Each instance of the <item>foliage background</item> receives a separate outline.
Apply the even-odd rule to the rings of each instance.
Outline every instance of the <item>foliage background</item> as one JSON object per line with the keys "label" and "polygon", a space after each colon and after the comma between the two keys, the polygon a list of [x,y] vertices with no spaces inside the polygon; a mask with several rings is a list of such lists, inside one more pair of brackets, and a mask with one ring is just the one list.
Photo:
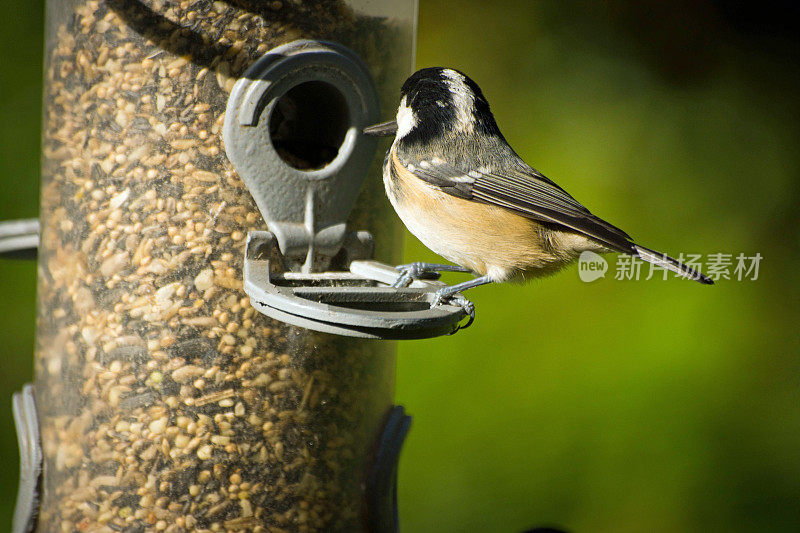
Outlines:
{"label": "foliage background", "polygon": [[[617,281],[607,278],[590,284],[580,283],[575,268],[529,286],[487,286],[470,294],[479,311],[475,326],[453,337],[403,343],[400,347],[396,400],[415,416],[400,468],[400,514],[405,531],[519,531],[535,525],[556,524],[574,531],[795,531],[800,529],[800,301],[798,225],[800,198],[800,90],[798,8],[737,7],[714,1],[584,2],[506,2],[421,0],[417,66],[444,65],[462,69],[481,85],[507,138],[523,157],[592,209],[652,247],[674,253],[760,253],[763,257],[758,281],[722,281],[712,288],[677,280]],[[41,1],[5,0],[0,27],[0,219],[37,216],[43,10]],[[9,524],[16,490],[17,454],[9,395],[32,378],[35,265],[0,260],[0,454],[0,524]],[[406,254],[408,260],[436,259],[409,235]]]}

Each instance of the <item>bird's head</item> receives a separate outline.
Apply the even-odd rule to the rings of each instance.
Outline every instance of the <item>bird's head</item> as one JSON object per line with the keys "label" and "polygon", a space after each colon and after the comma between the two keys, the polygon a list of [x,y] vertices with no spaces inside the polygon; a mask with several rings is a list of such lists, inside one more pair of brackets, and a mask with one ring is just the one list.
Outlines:
{"label": "bird's head", "polygon": [[455,137],[481,135],[500,136],[499,131],[486,99],[477,84],[458,70],[440,67],[432,67],[418,70],[406,80],[401,89],[401,99],[395,120],[365,128],[364,133],[369,135],[386,136],[393,135],[405,144],[418,144],[427,145]]}

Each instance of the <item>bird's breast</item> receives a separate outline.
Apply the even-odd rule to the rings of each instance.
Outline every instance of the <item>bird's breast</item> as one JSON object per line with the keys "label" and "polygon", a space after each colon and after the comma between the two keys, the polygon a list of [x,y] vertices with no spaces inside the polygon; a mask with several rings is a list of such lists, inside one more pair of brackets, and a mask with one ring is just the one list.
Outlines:
{"label": "bird's breast", "polygon": [[392,149],[384,166],[384,182],[388,198],[408,230],[435,253],[480,275],[488,275],[495,281],[505,281],[544,274],[557,269],[570,261],[579,253],[561,246],[561,240],[571,239],[573,235],[551,230],[532,220],[500,207],[455,197],[436,188],[417,177],[402,164]]}

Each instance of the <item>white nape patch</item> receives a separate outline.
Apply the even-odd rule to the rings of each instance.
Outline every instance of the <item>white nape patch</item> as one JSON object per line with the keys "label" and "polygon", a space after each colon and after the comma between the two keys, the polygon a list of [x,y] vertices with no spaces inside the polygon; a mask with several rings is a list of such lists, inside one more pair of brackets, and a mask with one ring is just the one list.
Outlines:
{"label": "white nape patch", "polygon": [[400,139],[409,133],[417,124],[417,119],[410,107],[406,106],[406,96],[402,97],[398,110],[396,120],[398,128],[396,134],[396,139]]}
{"label": "white nape patch", "polygon": [[474,170],[470,170],[467,174],[473,178],[477,179],[482,177],[482,173],[478,172]]}
{"label": "white nape patch", "polygon": [[468,175],[462,175],[460,176],[455,176],[450,179],[453,181],[459,183],[474,183],[475,179],[472,176]]}
{"label": "white nape patch", "polygon": [[442,73],[445,78],[445,82],[450,90],[456,110],[456,129],[466,133],[474,133],[475,118],[473,112],[474,106],[474,95],[471,89],[466,85],[464,76],[457,72],[451,69],[443,69]]}
{"label": "white nape patch", "polygon": [[430,167],[430,163],[428,161],[422,160],[424,161],[420,161],[419,165],[423,168],[428,168]]}
{"label": "white nape patch", "polygon": [[446,105],[445,102],[441,101],[442,100],[437,100],[436,103],[439,107],[443,108],[447,106]]}
{"label": "white nape patch", "polygon": [[481,166],[477,168],[478,172],[485,174],[490,174],[493,172],[492,171],[489,167]]}

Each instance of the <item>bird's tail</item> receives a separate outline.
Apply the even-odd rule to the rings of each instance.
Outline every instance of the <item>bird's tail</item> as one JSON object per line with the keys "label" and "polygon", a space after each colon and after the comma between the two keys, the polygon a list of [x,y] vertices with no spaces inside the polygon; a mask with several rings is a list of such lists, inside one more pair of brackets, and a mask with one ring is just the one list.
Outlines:
{"label": "bird's tail", "polygon": [[713,284],[715,282],[697,270],[686,265],[677,260],[662,253],[634,244],[634,248],[638,256],[644,260],[672,271],[682,276],[699,282],[705,284]]}

